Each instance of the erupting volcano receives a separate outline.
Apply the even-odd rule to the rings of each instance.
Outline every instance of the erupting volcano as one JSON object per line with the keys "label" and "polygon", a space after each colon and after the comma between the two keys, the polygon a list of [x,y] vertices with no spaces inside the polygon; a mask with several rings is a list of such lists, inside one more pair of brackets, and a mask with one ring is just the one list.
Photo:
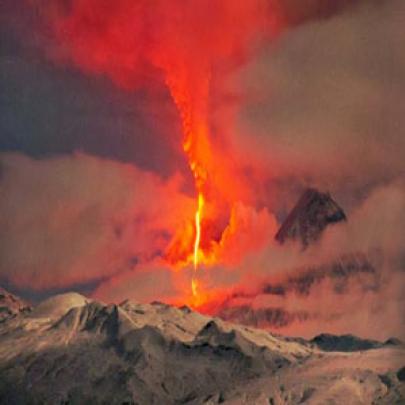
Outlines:
{"label": "erupting volcano", "polygon": [[[167,251],[167,258],[173,265],[178,266],[192,261],[193,267],[193,274],[191,282],[192,295],[197,299],[198,291],[197,271],[199,263],[204,257],[201,246],[203,210],[207,200],[207,192],[209,185],[209,172],[208,168],[211,158],[211,147],[209,137],[209,128],[207,115],[209,88],[209,72],[204,69],[196,75],[186,67],[184,76],[179,71],[169,72],[166,81],[181,117],[184,136],[183,149],[187,157],[194,178],[197,195],[196,208],[194,222],[193,239],[189,240],[186,229],[181,229]],[[181,247],[184,247],[184,257],[181,256]],[[189,80],[198,80],[198,86]]]}
{"label": "erupting volcano", "polygon": [[163,79],[177,108],[181,120],[183,135],[182,146],[195,181],[196,205],[194,218],[185,218],[183,227],[177,230],[165,253],[165,259],[176,270],[193,265],[191,290],[197,303],[199,294],[198,267],[203,263],[216,263],[215,246],[219,245],[235,204],[246,188],[232,168],[232,163],[221,150],[221,142],[217,142],[212,135],[210,115],[212,108],[211,104],[212,80],[219,68],[226,69],[242,60],[254,46],[259,34],[273,26],[269,4],[262,0],[239,2],[223,0],[212,3],[204,0],[196,0],[186,3],[179,1],[138,1],[120,0],[112,3],[93,0],[72,1],[68,7],[51,7],[49,11],[52,33],[73,62],[87,71],[107,74],[119,85],[130,90],[139,85],[140,77],[147,72]]}
{"label": "erupting volcano", "polygon": [[403,153],[405,149],[405,59],[403,51],[405,0],[0,0],[0,404],[242,404],[405,404],[405,292],[405,171]]}

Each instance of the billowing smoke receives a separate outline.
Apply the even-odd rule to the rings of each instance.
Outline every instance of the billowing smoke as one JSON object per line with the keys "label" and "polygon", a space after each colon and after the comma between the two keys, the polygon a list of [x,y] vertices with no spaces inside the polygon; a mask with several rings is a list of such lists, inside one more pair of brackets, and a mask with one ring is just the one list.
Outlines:
{"label": "billowing smoke", "polygon": [[[229,207],[243,195],[247,193],[247,189],[236,174],[234,165],[227,155],[212,137],[209,118],[211,83],[218,69],[228,69],[237,61],[243,59],[260,39],[259,34],[263,35],[274,27],[272,19],[270,4],[263,0],[239,3],[223,0],[212,3],[202,0],[195,0],[186,4],[181,1],[166,2],[132,1],[122,0],[112,3],[88,0],[49,4],[44,13],[48,28],[54,37],[57,48],[54,57],[65,58],[87,72],[107,75],[122,88],[132,89],[138,86],[144,75],[159,77],[167,86],[178,110],[184,135],[180,140],[194,178],[198,201],[195,229],[191,234],[187,227],[179,230],[167,252],[167,256],[173,265],[186,264],[192,254],[195,268],[203,246],[210,250],[210,244],[218,230],[205,224],[226,218]],[[206,242],[200,244],[200,233]]]}
{"label": "billowing smoke", "polygon": [[[200,310],[290,334],[311,335],[320,332],[351,333],[382,338],[404,335],[404,326],[400,321],[405,299],[401,286],[404,280],[405,194],[403,153],[405,146],[401,130],[405,125],[405,61],[402,49],[404,5],[399,1],[371,2],[272,1],[258,0],[246,2],[224,1],[113,1],[77,0],[58,2],[29,0],[39,11],[47,39],[39,45],[55,66],[71,65],[89,75],[105,76],[126,92],[158,82],[167,86],[179,114],[184,139],[179,138],[194,176],[196,191],[204,196],[201,249],[208,254],[198,273],[201,297]],[[190,261],[176,266],[168,253],[190,254],[190,246],[195,238],[194,219],[196,199],[185,192],[182,174],[165,180],[136,166],[80,154],[35,160],[19,154],[3,154],[0,184],[1,265],[0,277],[15,286],[42,290],[94,283],[93,296],[108,301],[121,301],[127,298],[142,301],[161,300],[175,304],[192,303],[190,285],[193,270]],[[348,220],[327,227],[319,240],[305,249],[297,242],[278,243],[273,236],[306,185],[330,191],[347,213]]]}
{"label": "billowing smoke", "polygon": [[[396,334],[404,336],[404,326],[401,315],[405,306],[403,286],[405,267],[403,241],[404,178],[405,168],[403,157],[405,146],[403,134],[404,120],[405,61],[403,47],[405,5],[398,0],[378,3],[369,2],[326,20],[312,22],[285,33],[278,41],[270,45],[229,80],[228,89],[244,101],[241,105],[226,105],[217,115],[217,124],[233,145],[239,161],[253,162],[259,181],[255,183],[258,193],[276,213],[291,208],[302,185],[311,185],[323,190],[330,190],[348,212],[348,222],[327,230],[321,242],[304,253],[269,245],[261,257],[256,255],[245,262],[246,278],[239,281],[240,291],[233,293],[220,311],[231,318],[240,318],[245,311],[247,322],[272,325],[287,333],[314,334],[322,330],[341,333],[351,332],[383,338]],[[254,276],[259,278],[256,287],[252,286]]]}
{"label": "billowing smoke", "polygon": [[392,335],[404,336],[404,326],[401,315],[405,304],[405,294],[403,287],[405,276],[405,252],[402,241],[405,235],[404,228],[405,184],[401,181],[379,188],[372,192],[365,202],[353,211],[347,222],[332,225],[325,230],[321,240],[303,251],[298,243],[288,243],[280,246],[276,243],[270,243],[258,254],[248,256],[242,264],[228,273],[237,281],[228,292],[228,299],[207,310],[220,312],[223,316],[259,326],[268,326],[289,334],[312,335],[322,330],[334,333],[353,333],[385,339]]}
{"label": "billowing smoke", "polygon": [[[222,119],[232,113],[230,104],[222,104],[226,112],[218,111],[218,126],[233,144],[239,160],[254,161],[273,185],[286,193],[292,205],[286,184],[295,192],[293,184],[310,184],[330,191],[350,207],[374,187],[404,175],[403,152],[405,148],[405,139],[402,133],[404,120],[405,60],[403,48],[405,5],[400,1],[393,0],[382,2],[367,2],[329,19],[307,23],[287,32],[277,41],[262,49],[261,53],[236,73],[228,83],[228,90],[244,101],[238,109],[235,121]],[[275,204],[286,204],[276,196]]]}
{"label": "billowing smoke", "polygon": [[[18,154],[2,154],[1,159],[0,205],[1,243],[0,277],[21,287],[37,289],[46,289],[96,281],[134,267],[138,263],[151,260],[162,253],[176,227],[181,225],[182,218],[177,215],[179,207],[186,213],[192,211],[193,201],[178,191],[181,185],[180,178],[172,178],[165,182],[153,174],[141,171],[134,166],[80,154],[71,156],[37,160]],[[157,200],[151,196],[161,196]]]}

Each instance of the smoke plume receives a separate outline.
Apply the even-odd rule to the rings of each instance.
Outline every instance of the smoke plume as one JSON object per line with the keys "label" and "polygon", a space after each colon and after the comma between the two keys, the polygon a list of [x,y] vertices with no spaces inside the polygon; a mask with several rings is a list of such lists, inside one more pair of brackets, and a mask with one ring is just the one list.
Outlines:
{"label": "smoke plume", "polygon": [[[93,296],[108,301],[121,301],[127,298],[139,301],[161,300],[179,305],[194,302],[189,282],[196,275],[189,257],[196,239],[196,197],[201,197],[201,242],[197,249],[200,310],[291,334],[310,336],[319,332],[352,333],[380,338],[405,335],[401,315],[403,308],[405,201],[404,171],[405,63],[403,49],[405,5],[400,1],[343,1],[297,0],[209,1],[85,0],[51,1],[28,0],[39,17],[41,35],[34,38],[54,69],[73,68],[88,76],[104,77],[124,92],[166,86],[178,114],[178,130],[173,133],[190,166],[180,168],[181,174],[151,173],[139,167],[81,153],[37,159],[18,153],[1,153],[0,202],[0,278],[17,287],[42,290],[94,283]],[[306,249],[294,242],[281,245],[273,239],[284,217],[307,185],[330,191],[344,209],[349,221],[328,226],[320,239]],[[183,180],[193,174],[193,198]],[[157,110],[163,107],[158,103],[147,105]],[[156,142],[157,150],[167,144]]]}

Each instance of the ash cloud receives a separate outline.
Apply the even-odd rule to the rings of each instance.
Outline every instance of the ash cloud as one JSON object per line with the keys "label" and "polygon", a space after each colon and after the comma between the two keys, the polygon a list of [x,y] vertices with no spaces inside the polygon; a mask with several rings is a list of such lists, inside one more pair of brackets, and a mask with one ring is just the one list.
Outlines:
{"label": "ash cloud", "polygon": [[[405,279],[405,251],[403,245],[405,234],[405,186],[402,180],[374,190],[363,203],[352,212],[347,221],[329,226],[318,241],[304,250],[295,242],[280,244],[274,240],[275,228],[274,217],[265,210],[259,214],[252,208],[240,206],[234,214],[234,223],[243,223],[234,234],[231,230],[219,249],[220,259],[218,265],[201,267],[199,271],[199,281],[208,301],[199,310],[232,320],[290,335],[311,337],[322,332],[341,334],[348,333],[385,340],[391,336],[405,337],[405,326],[401,315],[405,307],[405,293],[403,286]],[[93,294],[98,298],[116,302],[126,298],[144,302],[159,300],[180,305],[190,300],[190,284],[191,268],[173,273],[159,257],[139,267],[137,271],[126,271],[103,282]]]}
{"label": "ash cloud", "polygon": [[76,284],[105,279],[161,254],[166,247],[171,235],[185,217],[179,218],[177,212],[192,215],[193,201],[179,191],[181,184],[180,176],[165,181],[151,173],[143,171],[133,166],[83,154],[36,160],[20,154],[3,153],[1,158],[0,201],[1,246],[0,277],[19,287],[41,290],[56,287],[66,287]]}
{"label": "ash cloud", "polygon": [[[217,247],[222,264],[200,269],[199,278],[219,307],[207,309],[218,314],[222,308],[216,299],[226,296],[229,309],[244,305],[255,314],[265,313],[262,325],[266,326],[266,311],[277,308],[282,333],[310,335],[326,331],[384,338],[391,335],[404,336],[404,326],[401,322],[404,305],[404,189],[403,180],[405,65],[402,40],[405,34],[402,22],[405,8],[401,1],[369,2],[338,2],[345,7],[335,7],[336,2],[306,1],[290,0],[283,3],[285,20],[294,24],[309,21],[286,32],[228,80],[213,78],[214,83],[221,88],[214,93],[215,132],[226,136],[224,151],[241,171],[252,192],[233,207],[230,224],[222,241]],[[84,282],[98,282],[94,297],[116,302],[128,298],[140,301],[163,300],[171,302],[181,301],[189,289],[190,271],[175,273],[162,262],[162,252],[182,219],[193,215],[194,201],[183,194],[181,182],[170,177],[167,181],[133,166],[81,154],[35,160],[19,154],[3,154],[0,184],[0,277],[17,286],[41,290],[52,287],[67,287]],[[349,222],[328,228],[319,242],[305,251],[295,244],[279,245],[274,240],[278,220],[284,216],[306,184],[330,190],[348,214]],[[327,267],[342,255],[365,254],[374,271],[346,275],[339,288]],[[145,65],[137,63],[129,77],[114,65],[114,55],[103,64],[87,66],[87,71],[110,75],[119,85],[129,88],[152,78],[143,76]],[[291,280],[313,280],[304,294],[291,285]],[[145,167],[159,171],[159,157],[153,166],[140,148]],[[317,279],[318,266],[325,266],[325,272]],[[16,65],[26,64],[26,59],[17,57]],[[276,293],[274,286],[284,288],[284,294]],[[101,120],[95,112],[89,120]],[[121,8],[121,17],[126,17],[126,10]],[[100,94],[90,92],[89,99]],[[153,71],[153,79],[161,73]],[[270,318],[269,329],[275,326]]]}
{"label": "ash cloud", "polygon": [[[353,211],[347,222],[331,225],[325,230],[322,239],[304,251],[295,242],[281,246],[276,243],[270,243],[258,253],[246,258],[239,267],[221,271],[233,277],[234,289],[228,289],[228,298],[216,307],[207,308],[208,312],[218,313],[226,318],[281,331],[283,333],[302,336],[312,336],[320,332],[349,333],[382,339],[392,336],[405,336],[405,326],[402,315],[405,305],[405,292],[403,288],[405,277],[405,250],[403,244],[405,233],[405,185],[403,180],[375,189],[364,202]],[[220,276],[211,283],[219,288]]]}
{"label": "ash cloud", "polygon": [[[129,92],[118,87],[107,77],[87,75],[73,67],[58,63],[46,56],[44,50],[51,47],[51,39],[43,32],[40,12],[25,1],[4,0],[1,5],[0,22],[0,134],[0,150],[20,152],[36,158],[44,158],[56,155],[71,154],[78,150],[86,153],[124,162],[130,162],[144,170],[153,171],[166,178],[181,170],[184,176],[188,176],[188,167],[179,142],[181,131],[176,109],[164,84],[153,81],[146,83],[135,91]],[[190,175],[188,190],[192,191],[192,180]]]}
{"label": "ash cloud", "polygon": [[[268,47],[229,81],[226,90],[242,101],[238,106],[224,107],[225,112],[218,112],[217,117],[221,132],[226,133],[240,160],[255,162],[255,167],[269,182],[264,184],[278,188],[285,196],[282,201],[276,198],[274,204],[279,209],[302,184],[308,184],[329,190],[350,209],[374,187],[389,182],[405,174],[403,155],[405,140],[403,134],[405,111],[405,59],[403,49],[405,5],[402,1],[393,0],[382,2],[363,2],[327,19],[312,21],[290,30]],[[222,121],[223,117],[229,117],[231,108],[236,117],[234,126],[229,119]],[[268,199],[271,193],[261,189]]]}

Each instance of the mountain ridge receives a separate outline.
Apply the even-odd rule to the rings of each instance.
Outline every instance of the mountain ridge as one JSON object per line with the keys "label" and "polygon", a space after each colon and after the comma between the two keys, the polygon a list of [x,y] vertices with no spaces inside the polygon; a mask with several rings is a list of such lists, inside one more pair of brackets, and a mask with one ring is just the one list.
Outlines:
{"label": "mountain ridge", "polygon": [[[405,360],[405,350],[401,341],[394,344],[373,343],[366,351],[363,346],[368,342],[359,338],[351,338],[349,351],[333,352],[331,345],[344,345],[348,338],[325,336],[312,341],[275,335],[267,331],[230,323],[217,318],[208,317],[186,307],[179,308],[160,303],[144,304],[128,301],[118,304],[107,304],[73,293],[52,297],[28,312],[22,312],[0,324],[0,402],[11,404],[71,404],[75,403],[146,404],[212,404],[216,403],[241,404],[296,404],[311,399],[312,403],[335,398],[341,399],[349,393],[361,399],[360,403],[370,403],[377,398],[387,404],[404,397],[403,384],[397,375]],[[353,343],[363,345],[361,352]],[[329,346],[323,351],[322,343]]]}

